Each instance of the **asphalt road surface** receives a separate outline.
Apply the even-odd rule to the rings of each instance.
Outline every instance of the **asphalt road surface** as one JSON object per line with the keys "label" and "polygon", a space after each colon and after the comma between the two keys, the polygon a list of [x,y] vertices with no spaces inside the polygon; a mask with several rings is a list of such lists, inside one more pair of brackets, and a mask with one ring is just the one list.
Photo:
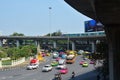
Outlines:
{"label": "asphalt road surface", "polygon": [[[47,64],[50,64],[52,59],[51,57],[47,57],[46,60],[47,61],[40,64],[38,69],[32,70],[26,70],[26,67],[24,67],[8,70],[4,71],[0,71],[0,80],[53,80],[54,76],[55,73],[59,71],[54,67],[52,71],[48,72],[42,72],[42,67]],[[96,80],[97,71],[96,73],[94,66],[91,64],[88,65],[90,66],[83,68],[80,64],[79,66],[79,62],[82,60],[81,56],[77,56],[75,63],[71,64],[67,64],[68,70],[69,70],[67,74],[63,74],[62,76],[62,80],[70,80],[72,73],[72,71],[74,71],[76,75],[75,76],[75,80]],[[88,62],[90,61],[88,60],[87,60]]]}

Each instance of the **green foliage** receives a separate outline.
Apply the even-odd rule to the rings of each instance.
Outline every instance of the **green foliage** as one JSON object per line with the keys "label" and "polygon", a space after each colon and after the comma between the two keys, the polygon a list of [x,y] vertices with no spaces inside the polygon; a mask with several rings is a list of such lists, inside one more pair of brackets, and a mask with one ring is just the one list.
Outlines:
{"label": "green foliage", "polygon": [[3,51],[0,50],[0,58],[4,58],[7,57],[7,53]]}
{"label": "green foliage", "polygon": [[30,46],[26,45],[28,46],[23,46],[21,49],[21,53],[19,54],[23,57],[29,57],[31,55],[32,51],[30,48]]}
{"label": "green foliage", "polygon": [[5,49],[1,47],[0,48],[0,58],[8,57],[7,56],[7,54]]}
{"label": "green foliage", "polygon": [[[51,33],[51,36],[61,36],[62,34],[62,33],[59,29],[58,31]],[[50,34],[49,32],[47,35],[44,36],[50,36]]]}
{"label": "green foliage", "polygon": [[26,57],[27,59],[27,57],[35,55],[37,52],[37,48],[33,45],[25,45],[27,46],[22,46],[19,48],[16,47],[8,48],[6,51],[8,55],[8,57],[10,57],[12,59],[17,59],[22,57]]}
{"label": "green foliage", "polygon": [[37,54],[37,47],[34,45],[30,45],[31,52],[31,56],[35,56],[33,55]]}
{"label": "green foliage", "polygon": [[24,36],[24,34],[15,32],[11,35],[9,36]]}
{"label": "green foliage", "polygon": [[11,65],[12,64],[12,60],[3,60],[2,63],[2,65]]}
{"label": "green foliage", "polygon": [[7,51],[8,56],[12,59],[16,59],[20,58],[20,49],[15,47],[11,48],[8,48]]}

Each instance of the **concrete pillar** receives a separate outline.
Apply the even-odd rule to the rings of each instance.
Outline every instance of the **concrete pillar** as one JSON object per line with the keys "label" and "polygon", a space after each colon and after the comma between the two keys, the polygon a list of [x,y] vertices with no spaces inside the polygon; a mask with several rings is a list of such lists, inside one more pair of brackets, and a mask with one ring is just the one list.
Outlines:
{"label": "concrete pillar", "polygon": [[57,48],[57,44],[55,40],[53,43],[53,48]]}
{"label": "concrete pillar", "polygon": [[92,46],[91,50],[92,48],[92,53],[96,52],[95,51],[95,42],[93,40],[91,43],[91,48]]}
{"label": "concrete pillar", "polygon": [[39,41],[35,40],[35,44],[37,47],[38,43],[38,42]]}
{"label": "concrete pillar", "polygon": [[120,31],[120,24],[107,24],[106,26],[105,24],[105,28],[106,36],[108,41],[109,49],[109,80],[120,80],[120,65],[119,60],[120,62],[120,37],[119,39]]}
{"label": "concrete pillar", "polygon": [[38,54],[41,50],[40,42],[38,40],[37,42],[37,52]]}
{"label": "concrete pillar", "polygon": [[2,47],[3,43],[2,44],[2,40],[0,40],[0,47]]}
{"label": "concrete pillar", "polygon": [[75,42],[72,41],[72,50],[75,50]]}
{"label": "concrete pillar", "polygon": [[16,46],[19,47],[20,45],[19,40],[16,40]]}
{"label": "concrete pillar", "polygon": [[23,39],[23,45],[27,44],[26,43],[25,39],[24,41]]}
{"label": "concrete pillar", "polygon": [[67,43],[67,50],[69,50],[70,42],[70,38],[68,36]]}

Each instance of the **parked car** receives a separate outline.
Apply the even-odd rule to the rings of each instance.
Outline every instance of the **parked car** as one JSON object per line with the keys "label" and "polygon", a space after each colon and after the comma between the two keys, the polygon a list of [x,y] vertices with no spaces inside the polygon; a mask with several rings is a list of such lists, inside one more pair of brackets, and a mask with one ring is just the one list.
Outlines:
{"label": "parked car", "polygon": [[40,66],[37,64],[29,64],[27,67],[27,69],[32,70],[32,69],[36,69]]}
{"label": "parked car", "polygon": [[58,71],[62,74],[64,74],[68,73],[68,68],[63,68]]}
{"label": "parked car", "polygon": [[81,65],[84,67],[88,67],[88,62],[85,62]]}
{"label": "parked car", "polygon": [[46,72],[51,71],[53,67],[52,66],[48,64],[49,65],[45,65],[42,69],[43,73],[45,70]]}

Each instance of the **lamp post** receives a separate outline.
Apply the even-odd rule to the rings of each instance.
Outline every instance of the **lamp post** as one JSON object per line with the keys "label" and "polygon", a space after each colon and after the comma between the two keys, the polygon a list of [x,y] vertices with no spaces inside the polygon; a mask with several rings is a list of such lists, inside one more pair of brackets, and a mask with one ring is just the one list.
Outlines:
{"label": "lamp post", "polygon": [[52,7],[49,7],[49,22],[50,34],[50,38],[51,36],[51,11]]}

